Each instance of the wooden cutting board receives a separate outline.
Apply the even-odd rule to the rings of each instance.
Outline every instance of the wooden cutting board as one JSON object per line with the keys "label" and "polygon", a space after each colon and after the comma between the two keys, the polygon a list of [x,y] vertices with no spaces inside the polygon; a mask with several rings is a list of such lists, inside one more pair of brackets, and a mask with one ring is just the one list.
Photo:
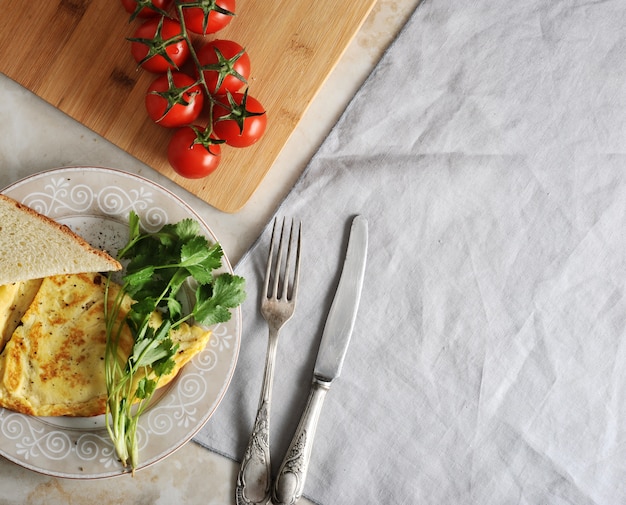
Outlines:
{"label": "wooden cutting board", "polygon": [[223,158],[218,170],[204,179],[194,180],[181,178],[170,169],[166,156],[166,147],[172,132],[154,124],[148,119],[144,105],[145,91],[155,76],[138,68],[130,55],[128,37],[132,36],[138,22],[128,23],[128,15],[118,0],[53,0],[37,2],[26,0],[0,0],[0,71],[64,112],[188,190],[219,210],[232,213],[241,209],[261,182],[319,89],[374,5],[375,0],[239,0],[233,22],[214,37],[236,40],[248,50],[253,65],[248,92],[264,104],[268,115],[268,131],[259,143],[246,149],[223,148]]}

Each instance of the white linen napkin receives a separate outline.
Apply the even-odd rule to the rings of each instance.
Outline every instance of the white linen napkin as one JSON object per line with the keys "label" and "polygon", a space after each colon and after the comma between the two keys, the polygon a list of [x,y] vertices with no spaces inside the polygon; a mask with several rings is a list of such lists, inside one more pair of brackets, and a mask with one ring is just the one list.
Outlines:
{"label": "white linen napkin", "polygon": [[[279,345],[273,401],[271,443],[274,466],[280,463],[305,401],[319,340],[340,267],[350,218],[360,212],[370,221],[370,249],[361,305],[343,372],[328,394],[320,420],[305,495],[320,504],[505,504],[626,504],[626,155],[626,4],[622,1],[545,0],[476,2],[424,0],[348,108],[276,214],[303,220],[304,242],[302,281],[296,314],[284,328]],[[261,385],[268,330],[259,313],[259,293],[270,234],[268,228],[235,269],[248,280],[249,297],[243,308],[244,332],[236,375],[220,408],[195,440],[215,451],[240,461],[251,430]]]}

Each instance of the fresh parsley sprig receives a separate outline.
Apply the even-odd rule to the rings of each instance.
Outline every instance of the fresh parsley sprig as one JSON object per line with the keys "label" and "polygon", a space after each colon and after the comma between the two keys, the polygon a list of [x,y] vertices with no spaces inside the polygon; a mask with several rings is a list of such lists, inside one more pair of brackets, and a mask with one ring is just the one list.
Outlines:
{"label": "fresh parsley sprig", "polygon": [[[120,287],[111,303],[111,284],[108,278],[105,293],[105,312],[107,341],[105,355],[105,373],[107,392],[107,429],[114,444],[117,455],[124,466],[130,465],[133,472],[138,463],[137,427],[139,419],[157,388],[159,379],[172,371],[175,365],[174,358],[177,348],[170,337],[170,332],[184,322],[191,321],[206,326],[228,321],[231,316],[230,310],[240,305],[246,299],[244,278],[227,273],[214,274],[222,265],[223,252],[219,244],[211,244],[201,233],[199,224],[191,219],[185,219],[175,224],[166,224],[159,231],[151,233],[142,232],[139,216],[131,211],[129,218],[129,241],[118,253],[118,258],[129,260]],[[192,279],[195,283],[195,303],[186,314],[179,298],[180,289]],[[121,336],[127,326],[135,341],[127,358],[120,347]],[[162,322],[157,328],[150,324],[155,311],[160,313]],[[121,317],[123,304],[128,302],[128,297],[133,300],[125,316]]]}

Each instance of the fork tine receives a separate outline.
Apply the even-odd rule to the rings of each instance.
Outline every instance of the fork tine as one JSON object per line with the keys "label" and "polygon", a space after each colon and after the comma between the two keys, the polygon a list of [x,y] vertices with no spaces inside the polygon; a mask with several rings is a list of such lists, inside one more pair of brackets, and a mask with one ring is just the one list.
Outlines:
{"label": "fork tine", "polygon": [[289,282],[290,278],[291,266],[293,259],[292,251],[292,247],[294,228],[295,222],[292,220],[288,241],[287,254],[287,258],[285,268],[285,272],[282,289],[281,299],[286,300],[288,299]]}
{"label": "fork tine", "polygon": [[269,288],[271,273],[273,254],[274,250],[277,219],[275,218],[274,220],[271,238],[266,267],[266,271],[264,280],[263,291],[263,296],[268,298],[269,294]]}
{"label": "fork tine", "polygon": [[300,261],[301,254],[302,232],[302,224],[300,221],[298,228],[297,244],[296,257],[296,262],[294,276],[293,280],[292,293],[291,297],[294,301],[296,298],[299,283]]}
{"label": "fork tine", "polygon": [[280,280],[280,273],[282,265],[282,259],[284,251],[285,243],[285,224],[286,220],[283,217],[283,222],[281,228],[280,239],[276,261],[275,269],[274,274],[274,280],[272,292],[272,298],[277,299]]}
{"label": "fork tine", "polygon": [[292,249],[294,241],[294,237],[296,222],[292,221],[287,258],[285,282],[283,285],[283,298],[290,301],[295,300],[297,292],[299,274],[300,264],[301,234],[302,225],[300,221],[297,232],[295,258],[295,268],[292,275],[292,265],[294,257]]}
{"label": "fork tine", "polygon": [[[266,267],[266,271],[263,289],[265,297],[272,299],[290,301],[296,298],[300,266],[301,234],[302,223],[299,223],[296,236],[296,223],[293,219],[289,228],[284,217],[281,227],[276,217],[274,221]],[[294,257],[295,255],[295,270],[292,275]],[[283,259],[286,254],[286,258],[283,272]],[[296,248],[294,256],[294,241]]]}

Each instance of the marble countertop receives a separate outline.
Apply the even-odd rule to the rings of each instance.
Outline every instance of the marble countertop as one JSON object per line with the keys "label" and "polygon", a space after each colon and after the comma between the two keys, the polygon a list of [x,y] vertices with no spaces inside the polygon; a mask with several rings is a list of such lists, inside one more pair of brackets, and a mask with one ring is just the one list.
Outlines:
{"label": "marble countertop", "polygon": [[[309,160],[343,111],[349,101],[420,0],[379,0],[359,32],[318,94],[269,173],[245,207],[237,214],[225,214],[209,206],[145,165],[43,101],[0,73],[0,187],[43,170],[65,166],[108,166],[139,174],[158,182],[189,202],[214,230],[232,263],[236,263],[253,242],[297,179]],[[177,503],[210,505],[234,503],[234,488],[238,464],[211,452],[192,442],[187,444],[163,461],[138,472],[135,477],[107,479],[89,481],[60,479],[38,474],[0,458],[0,504],[82,504],[101,503],[166,504]]]}

